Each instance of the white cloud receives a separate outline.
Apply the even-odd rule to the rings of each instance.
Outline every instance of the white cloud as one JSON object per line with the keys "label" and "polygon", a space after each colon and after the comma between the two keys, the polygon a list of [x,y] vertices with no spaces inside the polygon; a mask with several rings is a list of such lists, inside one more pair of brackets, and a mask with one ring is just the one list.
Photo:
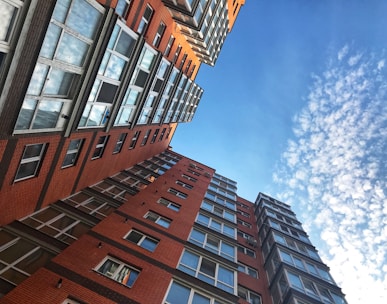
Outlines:
{"label": "white cloud", "polygon": [[282,186],[284,190],[276,196],[293,206],[302,221],[309,224],[304,226],[317,247],[323,249],[319,252],[330,268],[331,272],[338,284],[343,290],[349,303],[371,303],[376,304],[387,303],[387,201],[386,196],[387,180],[387,77],[383,73],[385,61],[374,54],[370,55],[358,52],[352,55],[350,49],[346,44],[337,54],[337,60],[330,60],[330,65],[321,76],[313,75],[313,84],[307,98],[307,105],[295,118],[293,127],[295,138],[290,141],[278,166],[276,183]]}

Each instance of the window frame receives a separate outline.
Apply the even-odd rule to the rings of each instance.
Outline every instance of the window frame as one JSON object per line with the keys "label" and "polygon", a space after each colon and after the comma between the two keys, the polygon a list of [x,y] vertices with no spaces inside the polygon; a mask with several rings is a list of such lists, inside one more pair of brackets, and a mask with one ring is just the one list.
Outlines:
{"label": "window frame", "polygon": [[125,132],[120,134],[118,138],[115,146],[113,150],[113,154],[117,154],[121,152],[122,148],[127,137],[127,134],[129,134]]}
{"label": "window frame", "polygon": [[136,131],[133,136],[129,146],[129,149],[134,149],[137,143],[139,137],[141,133],[141,131]]}
{"label": "window frame", "polygon": [[[149,210],[144,216],[144,218],[158,225],[167,229],[169,228],[172,222],[172,220],[161,215],[153,211]],[[162,221],[166,223],[164,226],[164,224],[160,224],[163,222]],[[153,216],[153,220],[152,218]]]}
{"label": "window frame", "polygon": [[103,155],[107,145],[110,135],[104,135],[100,136],[94,150],[91,160],[95,160],[101,158],[102,158]]}
{"label": "window frame", "polygon": [[171,188],[168,189],[167,192],[172,194],[182,199],[187,199],[188,196],[189,195],[176,189],[171,187]]}
{"label": "window frame", "polygon": [[[116,258],[114,258],[108,255],[96,266],[93,270],[100,274],[125,286],[129,288],[132,288],[141,272],[141,270],[126,263]],[[117,280],[121,278],[118,277],[116,280],[114,277],[118,276],[124,268],[124,267],[128,267],[130,271],[129,274],[135,273],[135,278],[134,278],[132,283],[130,286],[125,283],[122,283],[125,281],[125,277],[127,274],[123,277],[121,281]],[[107,261],[110,261],[119,265],[117,267],[110,276],[105,273],[99,270],[101,270],[101,269]],[[108,271],[105,272],[109,273]]]}
{"label": "window frame", "polygon": [[[147,4],[143,14],[141,18],[140,22],[137,28],[137,32],[141,35],[145,35],[154,14],[154,10],[150,4]],[[147,11],[149,11],[149,17],[146,16]]]}
{"label": "window frame", "polygon": [[[20,161],[15,175],[14,182],[17,182],[32,178],[38,176],[44,157],[47,150],[48,144],[49,143],[40,143],[36,144],[29,144],[24,147],[23,153]],[[22,167],[27,164],[33,163],[37,162],[32,174],[27,175],[22,177],[18,177],[19,174]],[[40,151],[38,155],[25,158],[25,157],[28,147],[38,146],[41,145]]]}
{"label": "window frame", "polygon": [[[131,229],[124,237],[124,239],[142,248],[151,252],[154,252],[160,240],[159,240],[144,233],[136,229]],[[129,239],[129,236],[133,233],[135,233],[142,236],[141,237],[137,242]],[[146,240],[147,240],[153,243],[154,244],[154,248],[152,249],[143,245]]]}
{"label": "window frame", "polygon": [[157,48],[159,47],[164,34],[166,29],[166,24],[162,21],[161,21],[158,28],[153,41],[152,44],[153,46]]}
{"label": "window frame", "polygon": [[181,207],[181,205],[171,201],[165,198],[162,197],[158,199],[157,202],[158,203],[176,212],[179,212]]}

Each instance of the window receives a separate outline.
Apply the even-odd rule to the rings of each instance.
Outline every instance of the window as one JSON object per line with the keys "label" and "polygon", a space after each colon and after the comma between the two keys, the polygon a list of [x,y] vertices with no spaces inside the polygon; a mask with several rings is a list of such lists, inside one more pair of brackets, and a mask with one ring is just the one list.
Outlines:
{"label": "window", "polygon": [[147,142],[148,139],[151,132],[151,129],[149,129],[145,134],[143,139],[141,143],[141,146],[144,146]]}
{"label": "window", "polygon": [[220,264],[213,261],[204,257],[198,255],[189,251],[185,250],[182,256],[179,264],[178,269],[184,272],[201,280],[217,287],[225,291],[230,293],[234,293],[234,285],[236,273]]}
{"label": "window", "polygon": [[234,246],[210,234],[204,232],[194,227],[189,237],[189,241],[195,244],[227,259],[234,261],[235,259],[235,253],[236,251]]}
{"label": "window", "polygon": [[177,180],[176,183],[177,184],[187,189],[191,189],[190,190],[194,187],[192,185],[185,183],[179,180]]}
{"label": "window", "polygon": [[175,203],[168,200],[164,198],[160,198],[158,201],[158,203],[163,205],[177,212],[180,210],[181,205]]}
{"label": "window", "polygon": [[[22,133],[26,131],[34,132],[38,130],[62,130],[67,123],[65,117],[71,113],[74,98],[81,76],[85,70],[85,65],[90,54],[103,16],[104,8],[94,1],[79,0],[75,1],[57,2],[40,51],[38,60],[31,78],[24,101],[15,126],[15,133]],[[87,22],[83,19],[87,15]]]}
{"label": "window", "polygon": [[250,218],[250,215],[248,213],[238,210],[237,209],[237,213],[245,217]]}
{"label": "window", "polygon": [[92,159],[97,159],[102,157],[104,151],[109,138],[109,136],[101,136],[98,141],[95,149],[93,153]]}
{"label": "window", "polygon": [[168,293],[164,302],[164,304],[176,304],[187,303],[208,304],[220,304],[224,303],[214,299],[213,296],[209,296],[197,291],[178,282],[173,281],[169,289]]}
{"label": "window", "polygon": [[199,213],[197,217],[196,222],[199,223],[204,226],[224,234],[229,237],[235,239],[235,228],[227,224],[221,222],[201,213]]}
{"label": "window", "polygon": [[128,287],[132,287],[135,281],[140,273],[140,271],[128,265],[117,259],[108,256],[97,266],[95,270],[100,273],[107,277],[116,281]]}
{"label": "window", "polygon": [[135,147],[141,132],[142,131],[136,131],[132,138],[132,140],[130,144],[129,149],[134,149]]}
{"label": "window", "polygon": [[0,69],[1,71],[2,60],[5,54],[9,52],[11,43],[12,37],[15,31],[14,31],[19,19],[21,7],[23,6],[23,2],[20,0],[12,0],[8,1],[0,0],[0,9],[2,13],[1,17],[2,21],[2,25],[0,29]]}
{"label": "window", "polygon": [[187,169],[187,172],[192,174],[196,176],[200,176],[200,173],[197,172],[190,169]]}
{"label": "window", "polygon": [[138,245],[139,246],[149,251],[153,252],[158,244],[159,240],[156,239],[136,230],[131,230],[127,236],[124,238],[127,240]]}
{"label": "window", "polygon": [[258,271],[253,268],[251,268],[251,267],[241,263],[239,263],[238,266],[238,271],[242,272],[251,276],[255,278],[258,278]]}
{"label": "window", "polygon": [[114,211],[117,208],[104,201],[98,199],[88,194],[80,192],[62,201],[78,209],[99,219],[103,219]]}
{"label": "window", "polygon": [[251,224],[239,219],[237,219],[237,223],[246,227],[251,228],[252,228]]}
{"label": "window", "polygon": [[116,13],[122,17],[126,19],[126,18],[128,14],[129,9],[131,2],[131,0],[118,0],[116,8]]}
{"label": "window", "polygon": [[205,201],[203,201],[201,205],[201,208],[208,211],[213,213],[234,223],[235,223],[236,217],[235,213],[229,211],[220,207],[215,204]]}
{"label": "window", "polygon": [[170,226],[171,220],[163,217],[155,212],[149,211],[149,213],[148,211],[144,217],[145,218],[156,223],[157,224],[163,227],[167,228]]}
{"label": "window", "polygon": [[249,234],[239,230],[237,232],[238,237],[239,236],[240,236],[245,239],[253,239],[253,236]]}
{"label": "window", "polygon": [[189,196],[188,195],[173,188],[169,188],[168,191],[170,193],[171,193],[176,196],[180,198],[185,199]]}
{"label": "window", "polygon": [[[4,295],[8,292],[7,287],[12,284],[13,287],[18,285],[39,269],[45,265],[56,255],[25,239],[19,237],[5,230],[0,230],[0,277],[2,280],[2,284],[0,284],[0,294]],[[11,283],[6,284],[7,281]]]}
{"label": "window", "polygon": [[156,48],[159,47],[160,43],[166,28],[166,25],[162,22],[161,22],[158,28],[157,32],[153,41],[153,44]]}
{"label": "window", "polygon": [[153,14],[153,10],[151,6],[149,5],[147,5],[138,27],[137,32],[140,34],[145,34],[146,31],[149,25],[149,23]]}
{"label": "window", "polygon": [[62,241],[63,242],[69,244],[75,241],[82,235],[91,229],[91,226],[86,224],[75,218],[69,216],[53,208],[49,207],[29,216],[21,221],[25,224],[34,228],[35,229],[40,231]]}
{"label": "window", "polygon": [[159,140],[159,141],[163,141],[162,140],[164,137],[166,131],[166,127],[165,129],[164,127],[160,135]]}
{"label": "window", "polygon": [[197,179],[193,177],[189,176],[185,174],[182,174],[182,177],[193,182],[197,182]]}
{"label": "window", "polygon": [[120,172],[113,176],[111,177],[115,180],[119,181],[119,182],[128,186],[137,189],[135,190],[140,190],[144,189],[149,185],[141,179],[128,174],[124,171],[122,172]]}
{"label": "window", "polygon": [[262,303],[261,298],[259,295],[241,286],[238,286],[238,296],[246,301],[251,304],[260,304]]}
{"label": "window", "polygon": [[77,160],[84,141],[83,139],[74,139],[76,140],[71,140],[66,153],[64,160],[62,164],[62,168],[70,167],[75,165]]}
{"label": "window", "polygon": [[170,52],[175,40],[175,37],[172,35],[171,35],[168,41],[168,43],[164,52],[165,57],[166,56],[169,56]]}
{"label": "window", "polygon": [[235,203],[223,198],[223,197],[214,194],[210,192],[207,192],[205,195],[206,198],[218,203],[219,204],[224,205],[224,206],[233,210],[236,211],[236,205]]}
{"label": "window", "polygon": [[174,55],[173,62],[176,62],[180,54],[182,48],[183,47],[179,44]]}
{"label": "window", "polygon": [[256,257],[256,255],[254,251],[247,248],[243,246],[239,245],[238,246],[238,251],[244,254],[254,258]]}
{"label": "window", "polygon": [[119,153],[121,150],[127,135],[127,133],[121,133],[117,141],[113,151],[113,154]]}
{"label": "window", "polygon": [[97,191],[115,199],[121,202],[125,202],[127,200],[126,198],[127,192],[124,188],[117,185],[113,184],[108,180],[104,181],[102,181],[90,187],[93,189]]}
{"label": "window", "polygon": [[88,98],[87,104],[83,112],[79,125],[80,128],[95,127],[105,126],[112,112],[112,106],[116,101],[116,94],[120,86],[126,70],[125,68],[131,61],[135,45],[138,38],[137,34],[132,31],[122,22],[118,20],[111,35],[102,60],[98,69],[98,73]]}
{"label": "window", "polygon": [[152,138],[151,143],[154,143],[155,142],[159,132],[159,129],[156,129],[154,133]]}
{"label": "window", "polygon": [[25,146],[21,161],[15,177],[15,181],[23,180],[37,176],[46,148],[47,144],[43,143],[39,144],[34,144]]}

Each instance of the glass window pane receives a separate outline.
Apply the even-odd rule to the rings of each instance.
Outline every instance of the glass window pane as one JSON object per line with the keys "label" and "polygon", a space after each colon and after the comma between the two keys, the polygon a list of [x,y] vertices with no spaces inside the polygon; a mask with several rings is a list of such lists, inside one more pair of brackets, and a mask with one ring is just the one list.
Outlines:
{"label": "glass window pane", "polygon": [[58,47],[58,50],[56,55],[56,59],[63,61],[67,63],[82,67],[88,51],[89,45],[84,42],[69,34],[65,33],[63,36],[61,41]]}
{"label": "glass window pane", "polygon": [[30,274],[32,274],[40,268],[47,264],[48,261],[55,256],[55,255],[44,250],[40,248],[21,261],[17,264],[16,263],[16,267]]}
{"label": "glass window pane", "polygon": [[0,260],[1,260],[7,263],[11,263],[24,255],[36,247],[36,246],[22,239],[21,239],[16,242],[16,243],[0,252]]}
{"label": "glass window pane", "polygon": [[37,113],[34,121],[32,127],[32,129],[50,128],[55,128],[57,123],[58,118],[60,114],[63,102],[44,100],[39,103],[39,104]]}
{"label": "glass window pane", "polygon": [[153,252],[155,249],[158,243],[158,242],[149,238],[145,238],[141,244],[141,248],[142,247],[148,250]]}
{"label": "glass window pane", "polygon": [[44,40],[43,45],[40,52],[40,56],[51,59],[53,58],[58,42],[61,33],[61,29],[59,26],[55,25],[51,22],[49,26]]}
{"label": "glass window pane", "polygon": [[133,48],[135,44],[135,39],[134,39],[129,35],[123,31],[122,31],[117,43],[115,50],[125,56],[129,58],[131,55]]}
{"label": "glass window pane", "polygon": [[39,160],[35,161],[22,164],[20,166],[17,173],[16,179],[20,179],[32,176],[35,176],[38,166],[40,162]]}
{"label": "glass window pane", "polygon": [[27,92],[27,94],[34,95],[40,95],[48,72],[48,66],[41,64],[38,63],[35,67],[29,86]]}
{"label": "glass window pane", "polygon": [[166,301],[171,304],[175,304],[188,303],[190,293],[190,289],[182,285],[175,282],[173,282],[168,294]]}
{"label": "glass window pane", "polygon": [[56,69],[52,69],[52,70],[50,74],[44,90],[44,94],[49,95],[51,95],[68,96],[70,88],[74,78],[75,78],[75,74],[63,71],[64,70]]}
{"label": "glass window pane", "polygon": [[126,61],[121,58],[120,58],[117,56],[112,54],[109,61],[106,69],[104,75],[112,79],[118,80],[121,78],[122,72],[126,63]]}
{"label": "glass window pane", "polygon": [[201,264],[200,268],[200,272],[204,273],[212,277],[215,277],[216,264],[213,262],[203,258]]}
{"label": "glass window pane", "polygon": [[67,14],[68,9],[70,5],[70,0],[60,0],[62,1],[57,1],[53,14],[53,18],[63,23]]}
{"label": "glass window pane", "polygon": [[192,300],[192,304],[210,304],[210,301],[211,299],[199,294],[195,293]]}
{"label": "glass window pane", "polygon": [[119,264],[115,262],[108,259],[104,263],[97,271],[107,276],[112,277],[114,273],[117,269],[119,265]]}
{"label": "glass window pane", "polygon": [[36,107],[37,101],[32,99],[25,99],[23,103],[21,111],[20,111],[18,119],[16,123],[15,129],[20,130],[22,130],[29,129],[34,112]]}
{"label": "glass window pane", "polygon": [[91,5],[84,0],[74,0],[73,6],[70,14],[66,22],[67,25],[74,30],[80,33],[84,36],[89,38],[93,38],[97,28],[99,21],[101,17],[101,13],[99,12]]}
{"label": "glass window pane", "polygon": [[20,284],[23,281],[29,277],[19,272],[12,268],[8,269],[8,270],[1,274],[2,277],[7,280],[14,283],[16,285]]}
{"label": "glass window pane", "polygon": [[137,232],[138,231],[131,231],[129,235],[126,238],[127,240],[137,244],[141,239],[143,236],[142,234]]}

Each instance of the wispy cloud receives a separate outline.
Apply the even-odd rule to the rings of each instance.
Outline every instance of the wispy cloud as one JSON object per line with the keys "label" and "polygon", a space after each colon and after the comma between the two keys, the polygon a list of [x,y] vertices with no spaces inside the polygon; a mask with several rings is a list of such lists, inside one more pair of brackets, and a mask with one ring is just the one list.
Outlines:
{"label": "wispy cloud", "polygon": [[347,45],[340,50],[322,75],[314,75],[311,89],[307,99],[307,105],[294,119],[294,139],[290,140],[273,177],[274,181],[284,190],[276,196],[292,204],[305,223],[305,228],[312,236],[314,243],[319,242],[318,237],[324,241],[316,246],[322,249],[320,254],[331,268],[331,273],[346,294],[349,303],[387,303],[387,148],[387,81],[384,59],[372,54],[354,52]]}

